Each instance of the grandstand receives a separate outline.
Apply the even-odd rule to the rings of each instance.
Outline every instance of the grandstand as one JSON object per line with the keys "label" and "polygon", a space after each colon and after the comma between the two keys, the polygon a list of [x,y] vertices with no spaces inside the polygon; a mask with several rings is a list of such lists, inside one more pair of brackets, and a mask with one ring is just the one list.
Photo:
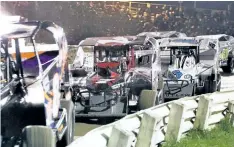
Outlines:
{"label": "grandstand", "polygon": [[[141,32],[148,31],[168,31],[173,30],[185,33],[190,36],[209,34],[226,33],[224,34],[234,35],[234,22],[230,19],[234,17],[234,13],[230,13],[233,9],[227,10],[227,5],[234,7],[230,2],[214,2],[217,4],[210,4],[215,7],[203,8],[200,2],[193,3],[182,2],[184,3],[172,2],[140,2],[112,1],[102,2],[98,1],[88,2],[76,2],[72,1],[64,2],[48,2],[2,2],[1,5],[11,12],[14,15],[20,15],[32,20],[50,20],[62,26],[65,30],[67,34],[69,44],[78,44],[79,41],[87,37],[109,36],[120,35],[135,35]],[[220,7],[215,6],[219,3]]]}

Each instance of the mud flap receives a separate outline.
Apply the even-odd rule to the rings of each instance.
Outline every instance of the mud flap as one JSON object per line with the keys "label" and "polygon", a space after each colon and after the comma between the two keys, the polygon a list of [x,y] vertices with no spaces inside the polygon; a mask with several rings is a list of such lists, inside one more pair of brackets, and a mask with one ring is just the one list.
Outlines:
{"label": "mud flap", "polygon": [[28,126],[23,129],[23,136],[22,147],[56,147],[56,137],[53,131],[53,130],[46,126]]}

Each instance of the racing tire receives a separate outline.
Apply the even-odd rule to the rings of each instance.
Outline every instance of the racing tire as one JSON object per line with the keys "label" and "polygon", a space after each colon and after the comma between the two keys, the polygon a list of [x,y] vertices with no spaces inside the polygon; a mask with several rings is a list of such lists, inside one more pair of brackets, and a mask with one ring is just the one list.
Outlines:
{"label": "racing tire", "polygon": [[46,126],[28,126],[23,129],[23,135],[21,147],[55,147],[56,145],[56,136],[54,134],[52,129]]}
{"label": "racing tire", "polygon": [[74,140],[75,118],[75,109],[74,104],[71,100],[67,100],[63,99],[61,101],[61,107],[66,109],[67,111],[67,129],[64,135],[61,140],[57,142],[57,147],[64,147],[70,144]]}
{"label": "racing tire", "polygon": [[206,80],[204,84],[204,93],[203,94],[209,93],[213,93],[213,92],[217,91],[217,81],[210,80]]}
{"label": "racing tire", "polygon": [[226,73],[232,73],[234,68],[234,58],[233,57],[229,57],[227,62],[227,66],[222,67],[223,72]]}
{"label": "racing tire", "polygon": [[153,90],[142,90],[139,98],[138,109],[141,110],[142,110],[155,106],[157,97],[157,91]]}

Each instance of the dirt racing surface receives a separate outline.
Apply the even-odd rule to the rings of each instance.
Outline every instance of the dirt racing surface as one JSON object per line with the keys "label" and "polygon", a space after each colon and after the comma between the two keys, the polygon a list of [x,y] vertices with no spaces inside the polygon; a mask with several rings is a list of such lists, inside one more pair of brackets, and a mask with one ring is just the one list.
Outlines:
{"label": "dirt racing surface", "polygon": [[95,119],[91,120],[87,118],[82,118],[84,119],[76,119],[75,130],[75,135],[74,133],[75,138],[78,138],[79,136],[83,136],[88,132],[94,129],[103,125],[105,125],[114,121],[115,120],[99,120]]}

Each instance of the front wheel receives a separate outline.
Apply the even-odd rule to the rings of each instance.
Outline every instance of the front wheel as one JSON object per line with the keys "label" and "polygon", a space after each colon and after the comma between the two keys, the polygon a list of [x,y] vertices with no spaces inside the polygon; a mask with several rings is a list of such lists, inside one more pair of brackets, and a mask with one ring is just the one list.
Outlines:
{"label": "front wheel", "polygon": [[208,93],[212,93],[217,91],[218,89],[219,84],[218,86],[217,83],[217,81],[211,80],[206,80],[204,84],[204,94]]}

